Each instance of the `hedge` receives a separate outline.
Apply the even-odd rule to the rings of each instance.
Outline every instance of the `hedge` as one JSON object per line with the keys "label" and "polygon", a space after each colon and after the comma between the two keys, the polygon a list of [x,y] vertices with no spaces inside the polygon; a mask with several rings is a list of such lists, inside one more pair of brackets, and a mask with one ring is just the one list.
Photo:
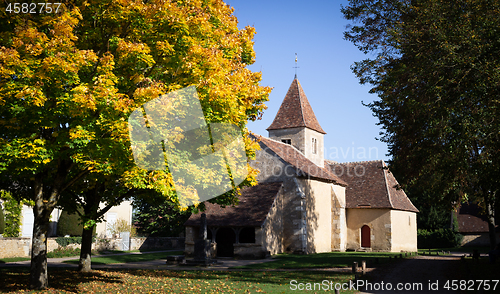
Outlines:
{"label": "hedge", "polygon": [[463,237],[464,236],[457,232],[450,229],[443,229],[435,230],[431,231],[423,229],[418,229],[417,237],[418,247],[422,249],[441,248],[460,247]]}
{"label": "hedge", "polygon": [[81,236],[83,231],[83,224],[81,223],[79,215],[77,213],[71,214],[64,210],[63,210],[58,220],[57,227],[57,236]]}
{"label": "hedge", "polygon": [[5,219],[2,206],[0,203],[0,234],[3,234],[4,233],[5,225]]}

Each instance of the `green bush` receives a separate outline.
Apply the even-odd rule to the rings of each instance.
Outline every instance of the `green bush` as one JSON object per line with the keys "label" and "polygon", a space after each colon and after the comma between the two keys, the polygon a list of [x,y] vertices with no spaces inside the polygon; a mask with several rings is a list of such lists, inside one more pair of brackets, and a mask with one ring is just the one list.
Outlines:
{"label": "green bush", "polygon": [[3,234],[4,233],[5,225],[5,221],[2,205],[0,205],[0,234]]}
{"label": "green bush", "polygon": [[423,229],[419,229],[417,235],[418,248],[424,249],[437,248],[442,248],[459,247],[461,244],[463,237],[464,236],[450,229],[441,229],[432,231]]}
{"label": "green bush", "polygon": [[48,253],[47,252],[47,257],[50,258],[59,258],[66,257],[79,256],[80,254],[80,248],[58,248]]}
{"label": "green bush", "polygon": [[19,237],[20,233],[21,219],[22,206],[22,202],[19,202],[15,199],[14,199],[10,193],[4,191],[0,191],[0,198],[4,200],[3,204],[5,213],[5,219],[3,237]]}
{"label": "green bush", "polygon": [[63,210],[59,218],[57,225],[57,236],[67,236],[65,235],[73,236],[81,236],[83,231],[83,224],[81,223],[79,215],[77,213],[71,214],[64,210]]}
{"label": "green bush", "polygon": [[55,241],[57,242],[59,246],[64,247],[71,244],[81,244],[82,242],[82,237],[57,237]]}

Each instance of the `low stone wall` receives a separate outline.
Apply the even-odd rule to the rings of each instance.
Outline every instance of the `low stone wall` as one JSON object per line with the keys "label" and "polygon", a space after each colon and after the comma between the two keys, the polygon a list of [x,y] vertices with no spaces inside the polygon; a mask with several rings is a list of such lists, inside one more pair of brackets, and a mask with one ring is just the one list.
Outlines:
{"label": "low stone wall", "polygon": [[[159,250],[163,249],[166,250],[175,249],[184,250],[184,238],[178,237],[134,237],[130,239],[129,250]],[[31,251],[31,238],[0,238],[0,259],[14,257],[30,257]],[[92,245],[92,249],[103,250],[123,250],[123,244],[122,239],[118,238],[112,239],[97,239]],[[60,247],[55,238],[48,238],[47,241],[48,252],[51,252]],[[80,244],[71,244],[66,247],[75,248],[80,248]]]}
{"label": "low stone wall", "polygon": [[31,242],[31,238],[0,238],[0,258],[21,257],[30,257]]}
{"label": "low stone wall", "polygon": [[233,244],[234,248],[234,258],[237,259],[260,259],[267,258],[265,257],[271,254],[270,253],[265,251],[262,245],[253,243],[240,243],[238,244]]}
{"label": "low stone wall", "polygon": [[466,234],[462,233],[464,236],[461,246],[489,246],[490,244],[489,235],[488,233],[484,233]]}
{"label": "low stone wall", "polygon": [[177,249],[184,250],[185,243],[185,238],[181,237],[136,237],[131,239],[130,250],[139,250],[143,251],[145,250],[149,250],[166,249],[164,250],[173,249]]}

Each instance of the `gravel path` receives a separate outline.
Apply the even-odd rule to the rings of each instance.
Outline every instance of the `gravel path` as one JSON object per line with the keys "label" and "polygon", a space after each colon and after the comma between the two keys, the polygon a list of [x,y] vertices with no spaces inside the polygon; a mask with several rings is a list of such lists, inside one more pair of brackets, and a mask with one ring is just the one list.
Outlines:
{"label": "gravel path", "polygon": [[373,293],[401,293],[405,294],[416,293],[420,294],[427,293],[444,293],[451,294],[460,292],[452,291],[448,291],[443,287],[447,280],[458,279],[456,270],[460,259],[459,255],[450,255],[448,256],[417,256],[413,258],[403,260],[398,263],[380,268],[371,272],[372,278],[370,281],[372,288],[365,288],[364,294]]}

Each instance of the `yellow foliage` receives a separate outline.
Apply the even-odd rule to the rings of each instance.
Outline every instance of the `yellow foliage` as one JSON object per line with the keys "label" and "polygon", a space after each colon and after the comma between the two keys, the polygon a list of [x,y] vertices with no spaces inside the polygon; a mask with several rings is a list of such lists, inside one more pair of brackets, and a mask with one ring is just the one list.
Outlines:
{"label": "yellow foliage", "polygon": [[[10,109],[1,108],[0,126],[5,132],[5,138],[0,138],[0,160],[8,163],[13,170],[31,170],[38,172],[49,167],[56,171],[57,160],[51,160],[65,150],[65,155],[78,165],[73,168],[88,169],[101,175],[113,173],[121,176],[126,186],[158,190],[167,198],[176,200],[173,177],[164,171],[146,171],[134,166],[127,121],[128,117],[136,108],[166,93],[192,85],[196,86],[207,122],[233,123],[245,129],[246,121],[258,119],[265,107],[271,88],[260,86],[261,74],[249,70],[247,66],[255,61],[252,39],[256,31],[252,26],[239,30],[232,9],[222,1],[152,1],[128,0],[108,1],[105,5],[99,0],[89,0],[79,4],[67,5],[63,3],[58,13],[39,15],[3,15],[14,29],[0,34],[0,106],[9,105]],[[190,175],[204,185],[221,182],[221,175],[186,164]],[[165,144],[180,142],[184,137],[183,130],[175,129]],[[252,158],[258,145],[245,137],[245,153]],[[165,115],[175,115],[182,119],[184,114],[176,112],[176,105],[165,105]],[[255,171],[250,169],[247,184],[255,184]],[[180,180],[174,184],[187,191],[193,190]],[[192,191],[190,200],[197,200],[197,193]],[[35,142],[32,138],[45,138]]]}

